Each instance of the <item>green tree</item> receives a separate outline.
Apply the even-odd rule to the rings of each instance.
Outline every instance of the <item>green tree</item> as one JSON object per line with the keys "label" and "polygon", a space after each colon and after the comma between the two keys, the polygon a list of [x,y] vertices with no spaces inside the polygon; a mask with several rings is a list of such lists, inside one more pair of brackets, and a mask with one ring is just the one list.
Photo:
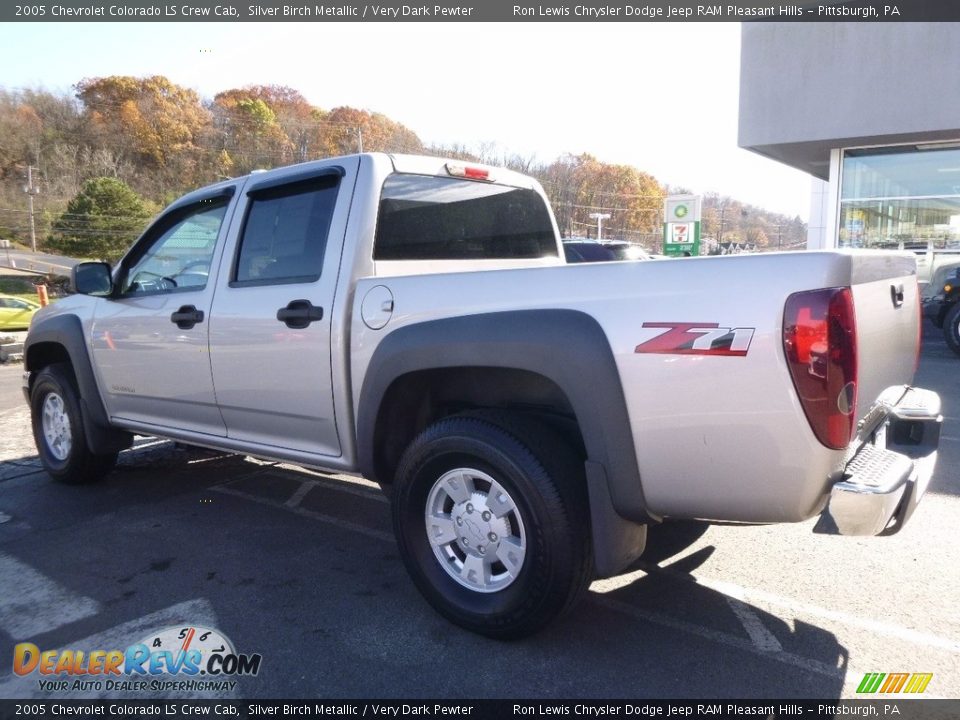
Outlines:
{"label": "green tree", "polygon": [[54,224],[53,234],[46,243],[47,247],[72,257],[92,257],[114,262],[120,258],[146,225],[152,214],[152,209],[132,189],[119,179],[110,177],[101,177],[87,181],[79,193],[70,200],[66,210]]}

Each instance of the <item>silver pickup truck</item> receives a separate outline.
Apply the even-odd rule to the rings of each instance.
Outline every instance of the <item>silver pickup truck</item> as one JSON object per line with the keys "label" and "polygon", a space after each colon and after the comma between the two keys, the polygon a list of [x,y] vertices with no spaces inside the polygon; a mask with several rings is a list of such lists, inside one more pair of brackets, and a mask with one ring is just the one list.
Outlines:
{"label": "silver pickup truck", "polygon": [[166,208],[118,264],[82,263],[73,272],[76,293],[37,314],[25,345],[25,384],[39,456],[51,477],[70,484],[95,480],[107,473],[135,433],[342,472],[357,472],[380,483],[391,499],[395,535],[415,585],[440,614],[471,630],[501,639],[532,633],[577,601],[593,577],[616,574],[643,553],[648,525],[673,518],[760,523],[801,521],[820,514],[818,531],[846,534],[890,534],[903,527],[923,494],[935,464],[941,420],[938,395],[911,386],[921,343],[915,261],[909,254],[820,252],[567,265],[547,200],[535,180],[505,170],[431,158],[364,153],[253,174],[195,191]]}

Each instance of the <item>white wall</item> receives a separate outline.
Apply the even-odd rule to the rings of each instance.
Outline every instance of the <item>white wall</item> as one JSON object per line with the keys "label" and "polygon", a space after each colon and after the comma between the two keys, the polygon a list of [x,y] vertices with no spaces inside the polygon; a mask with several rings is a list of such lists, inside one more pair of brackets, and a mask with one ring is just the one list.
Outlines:
{"label": "white wall", "polygon": [[810,213],[808,225],[807,250],[813,250],[825,249],[827,240],[827,204],[829,200],[829,183],[814,177],[811,181],[811,194]]}

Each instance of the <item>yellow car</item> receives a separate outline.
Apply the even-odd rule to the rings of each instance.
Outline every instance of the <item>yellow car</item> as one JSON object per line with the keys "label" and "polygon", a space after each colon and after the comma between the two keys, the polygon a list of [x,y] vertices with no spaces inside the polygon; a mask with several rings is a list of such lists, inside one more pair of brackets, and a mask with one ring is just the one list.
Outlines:
{"label": "yellow car", "polygon": [[41,307],[39,303],[8,295],[0,295],[0,330],[27,330],[34,315]]}

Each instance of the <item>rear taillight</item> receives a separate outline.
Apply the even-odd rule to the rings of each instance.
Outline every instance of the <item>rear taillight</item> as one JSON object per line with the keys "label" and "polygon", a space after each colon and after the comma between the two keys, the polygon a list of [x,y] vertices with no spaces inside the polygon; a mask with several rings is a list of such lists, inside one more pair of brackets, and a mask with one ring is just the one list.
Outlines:
{"label": "rear taillight", "polygon": [[809,423],[819,441],[830,448],[844,449],[853,437],[856,417],[858,364],[856,328],[852,293],[849,288],[830,288],[793,294],[787,300],[784,313],[783,340],[786,358],[792,379]]}

